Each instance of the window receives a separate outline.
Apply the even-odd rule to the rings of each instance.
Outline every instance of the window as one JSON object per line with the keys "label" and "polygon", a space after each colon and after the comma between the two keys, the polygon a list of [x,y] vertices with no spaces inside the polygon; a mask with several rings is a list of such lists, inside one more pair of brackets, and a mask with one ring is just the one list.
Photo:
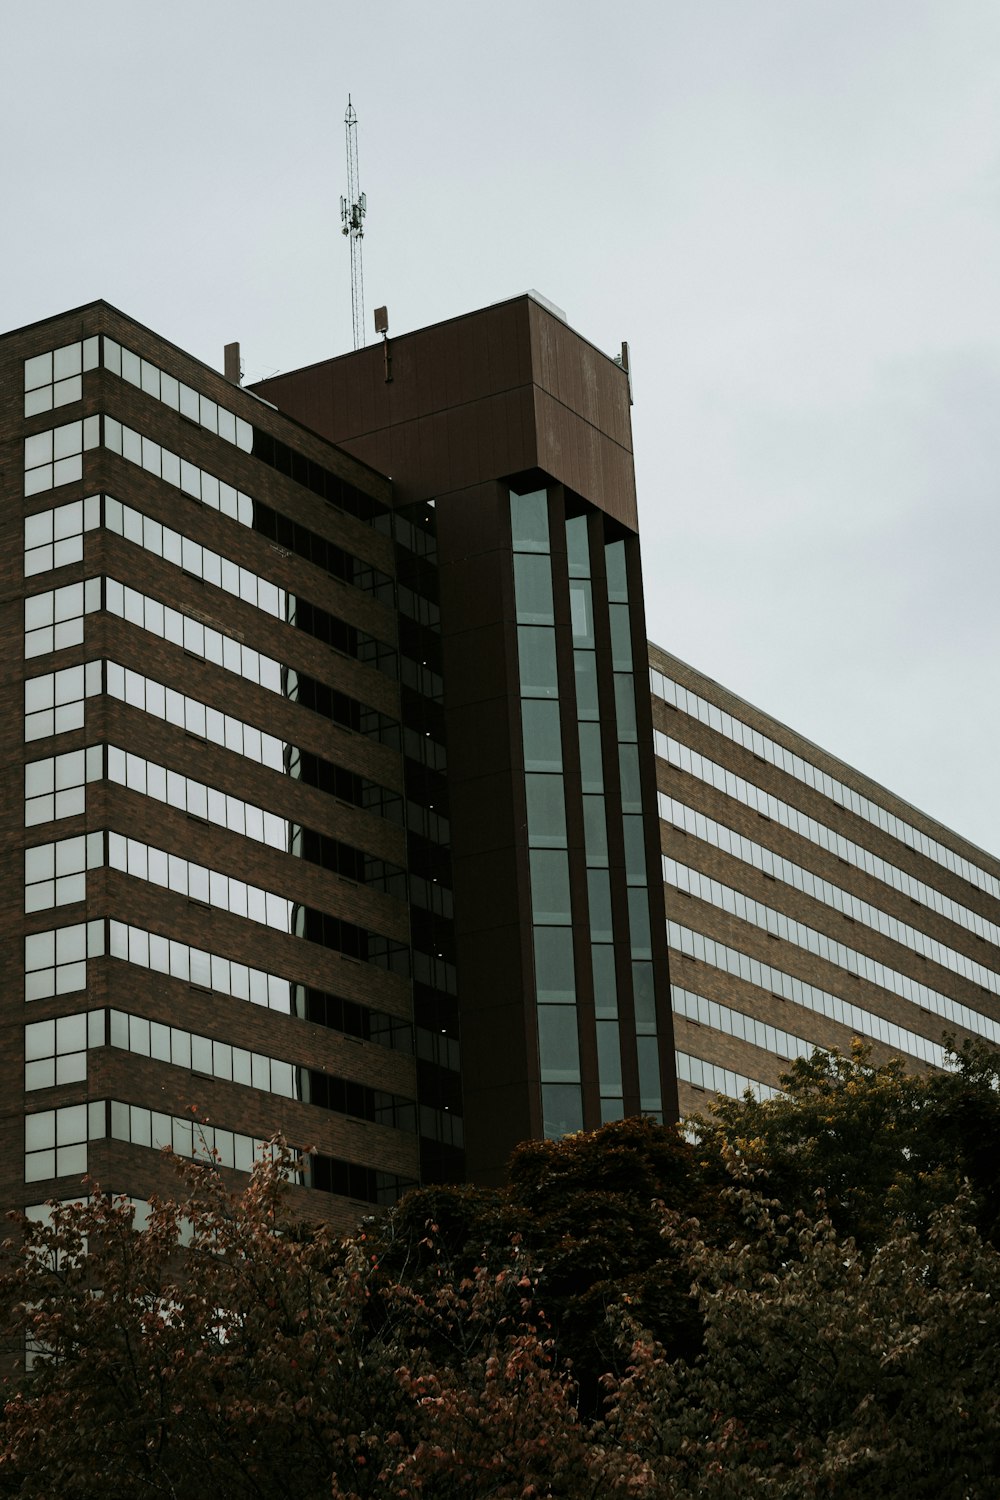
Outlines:
{"label": "window", "polygon": [[282,663],[189,615],[180,612],[109,577],[105,582],[107,611],[187,651],[277,693],[281,692]]}
{"label": "window", "polygon": [[105,336],[103,351],[104,367],[177,412],[248,453],[253,450],[253,427],[227,408],[170,375],[146,359]]}
{"label": "window", "polygon": [[106,1137],[105,1101],[95,1101],[25,1115],[25,1182],[32,1182],[65,1175],[84,1175],[87,1171],[87,1141]]}
{"label": "window", "polygon": [[101,693],[102,663],[94,661],[25,680],[25,742],[84,727],[84,699]]}
{"label": "window", "polygon": [[1000,899],[1000,879],[940,843],[788,749],[652,668],[650,678],[652,692],[680,711],[697,719],[751,752],[902,842]]}
{"label": "window", "polygon": [[25,937],[25,1002],[81,991],[86,988],[86,961],[88,957],[101,956],[105,951],[104,920],[98,920],[30,934]]}
{"label": "window", "polygon": [[690,1083],[696,1087],[717,1092],[732,1098],[741,1098],[748,1088],[758,1100],[766,1100],[778,1096],[781,1091],[761,1082],[749,1079],[733,1071],[677,1051],[675,1055],[678,1079]]}
{"label": "window", "polygon": [[96,1010],[88,1013],[82,1012],[27,1024],[24,1029],[25,1075],[25,1091],[86,1080],[86,1054],[88,1047],[103,1046],[105,1038],[104,1011]]}
{"label": "window", "polygon": [[82,399],[82,374],[98,366],[98,337],[94,336],[24,360],[24,418]]}
{"label": "window", "polygon": [[109,695],[167,722],[183,727],[188,733],[230,750],[255,762],[280,771],[284,766],[284,745],[282,741],[255,726],[235,718],[144,675],[110,661],[107,665],[107,691]]}
{"label": "window", "polygon": [[113,958],[239,999],[290,1014],[292,982],[222,956],[199,949],[140,927],[111,920],[108,953]]}
{"label": "window", "polygon": [[25,825],[30,826],[82,813],[85,809],[85,786],[87,782],[101,779],[103,775],[103,756],[101,747],[94,746],[28,763],[25,768]]}
{"label": "window", "polygon": [[24,494],[28,496],[83,478],[82,453],[98,446],[100,441],[100,417],[93,416],[85,419],[41,432],[24,440]]}
{"label": "window", "polygon": [[100,496],[95,495],[27,516],[24,523],[24,566],[25,578],[83,560],[83,534],[100,526]]}
{"label": "window", "polygon": [[25,630],[24,653],[27,658],[83,643],[84,637],[83,615],[99,610],[101,606],[101,579],[94,578],[30,596],[25,599]]}
{"label": "window", "polygon": [[184,535],[108,495],[105,499],[105,524],[108,530],[132,542],[153,554],[249,603],[275,618],[284,620],[287,612],[285,592],[276,585]]}
{"label": "window", "polygon": [[100,831],[63,840],[31,847],[25,850],[25,912],[37,911],[84,900],[86,896],[86,871],[104,865],[104,835]]}

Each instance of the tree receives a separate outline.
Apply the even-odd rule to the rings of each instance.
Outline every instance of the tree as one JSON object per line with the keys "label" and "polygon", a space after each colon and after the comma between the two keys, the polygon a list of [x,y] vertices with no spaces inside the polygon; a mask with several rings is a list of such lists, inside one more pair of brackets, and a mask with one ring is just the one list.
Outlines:
{"label": "tree", "polygon": [[[87,1202],[53,1207],[50,1224],[32,1224],[0,1283],[0,1300],[9,1332],[35,1351],[33,1371],[14,1383],[4,1412],[0,1474],[8,1492],[26,1498],[175,1497],[199,1491],[234,1499],[294,1494],[356,1500],[369,1496],[447,1500],[472,1493],[502,1497],[528,1494],[579,1495],[583,1458],[572,1383],[554,1368],[550,1344],[523,1316],[532,1281],[508,1250],[505,1266],[439,1285],[431,1295],[385,1284],[365,1233],[342,1246],[323,1229],[294,1233],[284,1219],[283,1200],[289,1157],[259,1163],[244,1194],[229,1194],[212,1168],[185,1165],[189,1194],[179,1202],[154,1204],[147,1227],[136,1232],[131,1204],[95,1192]],[[378,1317],[372,1317],[372,1292],[377,1283]],[[177,1249],[183,1225],[189,1244]]]}
{"label": "tree", "polygon": [[591,1133],[578,1133],[560,1140],[524,1143],[512,1155],[509,1183],[505,1189],[429,1188],[413,1192],[372,1231],[385,1276],[430,1290],[442,1280],[460,1280],[477,1266],[504,1258],[513,1243],[532,1270],[536,1292],[529,1319],[548,1328],[558,1360],[571,1365],[585,1415],[600,1411],[602,1378],[609,1370],[623,1370],[628,1348],[606,1313],[626,1298],[640,1319],[672,1353],[694,1355],[700,1344],[700,1319],[690,1295],[690,1275],[662,1237],[662,1205],[698,1215],[704,1226],[716,1226],[731,1213],[717,1186],[727,1174],[715,1165],[708,1174],[700,1166],[692,1146],[674,1129],[633,1117]]}
{"label": "tree", "polygon": [[981,1042],[969,1042],[953,1055],[953,1069],[920,1075],[907,1072],[898,1058],[881,1065],[872,1064],[870,1047],[856,1039],[848,1056],[816,1050],[809,1059],[796,1059],[781,1080],[783,1094],[768,1100],[719,1100],[708,1118],[693,1121],[701,1156],[717,1170],[733,1159],[753,1177],[760,1191],[779,1200],[787,1210],[812,1211],[816,1190],[822,1190],[833,1223],[869,1250],[881,1243],[899,1216],[915,1227],[926,1226],[933,1211],[952,1202],[966,1181],[972,1190],[968,1208],[980,1228],[996,1242],[1000,1205],[1000,1055]]}
{"label": "tree", "polygon": [[170,1497],[200,1491],[245,1500],[296,1494],[346,1500],[670,1500],[977,1499],[994,1494],[1000,1465],[1000,1254],[995,1239],[1000,1113],[994,1057],[973,1046],[950,1073],[911,1078],[894,1064],[876,1068],[862,1048],[847,1058],[817,1055],[791,1069],[784,1098],[722,1102],[689,1140],[647,1121],[625,1121],[596,1133],[520,1148],[505,1189],[437,1188],[416,1192],[343,1243],[323,1228],[287,1222],[284,1200],[293,1160],[283,1149],[259,1164],[243,1194],[228,1193],[215,1166],[178,1162],[186,1189],[176,1203],[156,1203],[140,1232],[130,1203],[93,1192],[87,1202],[53,1207],[50,1223],[23,1224],[0,1277],[0,1316],[17,1349],[34,1351],[34,1368],[8,1379],[0,1439],[0,1492],[23,1500]]}
{"label": "tree", "polygon": [[757,1229],[744,1245],[710,1248],[691,1228],[672,1221],[667,1232],[683,1243],[705,1322],[705,1353],[693,1363],[672,1360],[638,1327],[628,1375],[610,1383],[610,1404],[597,1467],[606,1495],[625,1494],[644,1500],[803,1500],[816,1495],[848,1500],[903,1496],[911,1500],[982,1500],[995,1493],[1000,1451],[1000,1257],[964,1218],[964,1203],[934,1212],[925,1236],[897,1227],[869,1258],[852,1239],[839,1236],[828,1216],[782,1215],[775,1206],[743,1191],[741,1209]]}

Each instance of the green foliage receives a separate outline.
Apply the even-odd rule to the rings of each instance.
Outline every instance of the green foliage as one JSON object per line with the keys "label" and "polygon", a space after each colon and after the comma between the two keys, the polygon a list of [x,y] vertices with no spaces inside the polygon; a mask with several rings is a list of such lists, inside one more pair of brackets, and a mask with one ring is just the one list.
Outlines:
{"label": "green foliage", "polygon": [[837,1232],[828,1217],[782,1216],[775,1206],[744,1193],[742,1209],[757,1230],[739,1250],[712,1248],[675,1223],[667,1231],[683,1240],[705,1321],[705,1356],[693,1364],[671,1360],[638,1328],[628,1376],[610,1384],[610,1404],[605,1426],[593,1435],[601,1454],[594,1467],[606,1495],[625,1494],[648,1500],[803,1500],[814,1495],[856,1500],[906,1496],[910,1500],[984,1500],[995,1493],[1000,1453],[1000,1258],[964,1219],[962,1204],[935,1212],[924,1236],[897,1228],[870,1258]]}
{"label": "green foliage", "polygon": [[0,1275],[0,1312],[11,1348],[34,1350],[34,1368],[8,1377],[0,1433],[0,1493],[28,1500],[159,1500],[197,1493],[252,1500],[295,1494],[345,1500],[783,1500],[976,1500],[996,1494],[1000,1457],[1000,1273],[997,1237],[1000,1092],[994,1054],[969,1046],[952,1072],[914,1078],[895,1064],[877,1067],[860,1045],[849,1057],[818,1055],[791,1068],[784,1098],[723,1102],[685,1138],[638,1119],[516,1152],[506,1189],[436,1188],[416,1192],[344,1243],[320,1228],[285,1223],[287,1155],[260,1163],[245,1193],[229,1195],[215,1169],[179,1164],[186,1190],[177,1203],[154,1204],[148,1227],[137,1233],[130,1204],[95,1193],[87,1203],[54,1207],[50,1224],[22,1224]]}
{"label": "green foliage", "polygon": [[678,1132],[636,1117],[594,1132],[520,1146],[512,1158],[509,1197],[526,1252],[538,1268],[540,1290],[559,1351],[573,1366],[587,1411],[598,1411],[601,1376],[620,1367],[627,1351],[607,1315],[610,1308],[627,1304],[672,1354],[694,1356],[700,1344],[701,1321],[690,1295],[690,1275],[662,1236],[662,1208],[675,1208],[714,1225],[723,1206],[718,1194],[706,1190],[695,1152]]}
{"label": "green foliage", "polygon": [[625,1299],[671,1352],[693,1355],[699,1346],[701,1321],[690,1295],[690,1276],[662,1239],[662,1206],[679,1207],[714,1223],[724,1207],[717,1191],[706,1191],[694,1150],[677,1132],[642,1119],[630,1119],[594,1132],[520,1146],[513,1155],[507,1189],[431,1188],[413,1192],[371,1232],[382,1270],[390,1282],[400,1278],[426,1289],[446,1280],[470,1275],[475,1265],[503,1263],[513,1245],[533,1271],[537,1296],[528,1313],[531,1323],[547,1326],[558,1359],[571,1365],[585,1414],[600,1410],[600,1380],[610,1370],[623,1369],[626,1350],[606,1313]]}
{"label": "green foliage", "polygon": [[718,1101],[710,1119],[694,1121],[700,1153],[707,1164],[737,1163],[764,1193],[791,1209],[812,1210],[816,1192],[822,1190],[833,1223],[868,1249],[879,1245],[898,1217],[915,1227],[926,1226],[933,1211],[953,1201],[965,1181],[971,1186],[971,1210],[978,1228],[996,1240],[1000,1207],[1000,1056],[980,1042],[970,1042],[954,1056],[955,1070],[921,1075],[907,1073],[898,1059],[877,1067],[870,1060],[870,1048],[856,1039],[849,1056],[815,1051],[809,1059],[796,1060],[782,1080],[783,1095],[761,1103],[752,1098]]}
{"label": "green foliage", "polygon": [[[530,1277],[508,1250],[506,1265],[427,1288],[386,1283],[366,1233],[341,1246],[322,1229],[308,1235],[286,1233],[281,1218],[287,1157],[260,1162],[245,1194],[230,1196],[212,1169],[186,1166],[190,1195],[178,1204],[155,1204],[148,1228],[136,1233],[130,1204],[96,1194],[86,1203],[53,1208],[51,1225],[30,1225],[0,1284],[0,1303],[8,1333],[35,1350],[34,1368],[9,1390],[0,1437],[0,1485],[26,1500],[169,1497],[202,1493],[234,1500],[294,1494],[348,1500],[456,1499],[460,1496],[578,1495],[585,1462],[572,1382],[554,1367],[550,1345],[525,1316],[535,1290]],[[182,1254],[177,1248],[180,1225],[190,1226],[190,1242]]]}

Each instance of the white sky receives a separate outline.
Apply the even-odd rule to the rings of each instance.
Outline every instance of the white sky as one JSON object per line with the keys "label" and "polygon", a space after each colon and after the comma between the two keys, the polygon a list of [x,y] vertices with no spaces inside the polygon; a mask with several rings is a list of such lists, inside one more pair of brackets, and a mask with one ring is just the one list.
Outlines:
{"label": "white sky", "polygon": [[1000,599],[993,583],[1000,540],[1000,9],[995,0],[468,0],[169,0],[39,0],[5,7],[0,198],[6,209],[0,327],[6,330],[101,296],[216,366],[226,341],[241,340],[249,380],[347,350],[351,342],[348,258],[338,219],[345,179],[343,117],[348,91],[358,112],[361,182],[369,201],[364,265],[368,306],[387,301],[396,334],[537,287],[609,354],[630,340],[635,383],[634,425],[650,637],[993,852],[1000,851],[995,762],[1000,723],[996,676]]}

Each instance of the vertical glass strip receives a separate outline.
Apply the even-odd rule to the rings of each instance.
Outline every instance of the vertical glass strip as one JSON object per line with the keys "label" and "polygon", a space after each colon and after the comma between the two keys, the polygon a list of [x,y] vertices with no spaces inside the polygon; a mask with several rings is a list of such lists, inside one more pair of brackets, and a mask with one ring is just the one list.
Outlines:
{"label": "vertical glass strip", "polygon": [[582,1099],[566,816],[547,492],[539,491],[524,495],[510,494],[514,584],[533,933],[536,1017],[544,1134],[552,1139],[583,1128]]}
{"label": "vertical glass strip", "polygon": [[622,812],[622,828],[625,857],[636,1040],[641,1110],[662,1118],[648,891],[637,737],[637,723],[625,541],[621,539],[605,544],[605,563],[608,592]]}

